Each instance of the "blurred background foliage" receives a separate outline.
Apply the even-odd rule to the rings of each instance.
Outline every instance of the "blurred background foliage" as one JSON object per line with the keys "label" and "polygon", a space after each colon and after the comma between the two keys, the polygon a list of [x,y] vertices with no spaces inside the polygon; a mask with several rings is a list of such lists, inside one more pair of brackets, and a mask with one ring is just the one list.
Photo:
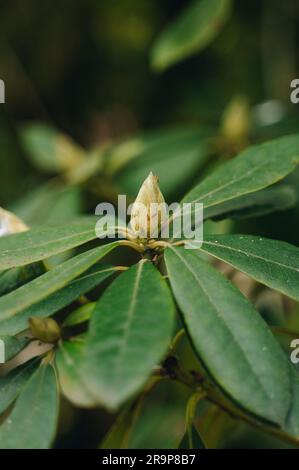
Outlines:
{"label": "blurred background foliage", "polygon": [[[248,145],[299,131],[299,107],[290,102],[290,81],[298,76],[299,6],[297,0],[256,0],[231,2],[224,0],[121,0],[42,0],[0,0],[0,77],[6,84],[6,103],[0,106],[0,205],[17,213],[29,225],[70,219],[81,213],[93,213],[97,203],[108,200],[115,202],[118,193],[127,193],[132,200],[144,178],[151,169],[159,175],[161,187],[168,201],[178,201],[191,186],[220,162],[230,158]],[[141,410],[133,416],[124,409],[119,418],[125,433],[120,437],[106,432],[117,418],[101,410],[81,410],[64,401],[57,447],[96,447],[104,437],[108,445],[152,448],[175,447],[184,433],[184,416],[188,391],[178,385],[161,383],[149,393]],[[254,233],[299,244],[299,208],[294,203],[294,195],[299,195],[299,174],[298,170],[284,182],[293,208],[255,218],[207,223],[206,230]],[[282,447],[282,443],[234,422],[217,408],[200,405],[196,424],[204,433],[209,447]],[[247,279],[232,271],[227,273],[254,301],[266,319],[278,328],[286,318],[288,326],[299,329],[295,305],[282,296],[251,285]],[[196,360],[187,341],[182,340],[179,353],[196,368]]]}

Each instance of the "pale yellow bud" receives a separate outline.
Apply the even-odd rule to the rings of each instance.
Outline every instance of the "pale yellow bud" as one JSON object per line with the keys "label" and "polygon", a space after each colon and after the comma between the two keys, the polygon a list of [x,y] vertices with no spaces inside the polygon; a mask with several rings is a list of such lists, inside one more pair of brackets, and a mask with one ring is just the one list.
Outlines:
{"label": "pale yellow bud", "polygon": [[250,122],[249,107],[248,102],[246,98],[242,96],[236,96],[228,105],[224,112],[222,120],[222,134],[231,142],[237,143],[247,138],[250,128]]}
{"label": "pale yellow bud", "polygon": [[26,231],[28,230],[28,226],[22,222],[22,220],[12,213],[8,211],[7,211],[0,207],[0,236],[2,236],[16,233]]}
{"label": "pale yellow bud", "polygon": [[157,238],[161,229],[162,224],[167,220],[167,213],[165,201],[158,184],[158,177],[154,176],[151,171],[149,175],[143,183],[140,189],[136,199],[132,207],[130,225],[136,237],[144,239],[145,238]]}

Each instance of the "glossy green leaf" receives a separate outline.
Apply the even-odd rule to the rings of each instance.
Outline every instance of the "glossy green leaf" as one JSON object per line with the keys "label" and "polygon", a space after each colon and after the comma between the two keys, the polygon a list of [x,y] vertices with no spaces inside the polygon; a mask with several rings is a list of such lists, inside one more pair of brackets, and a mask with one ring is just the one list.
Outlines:
{"label": "glossy green leaf", "polygon": [[20,338],[18,338],[14,336],[4,335],[0,335],[0,341],[3,341],[5,346],[5,363],[14,357],[26,347],[29,342],[28,338],[24,336]]}
{"label": "glossy green leaf", "polygon": [[229,15],[231,0],[193,0],[173,23],[160,35],[154,44],[152,49],[151,56],[153,66],[159,70],[163,70],[172,65],[200,51],[209,45],[218,34]]}
{"label": "glossy green leaf", "polygon": [[212,206],[208,208],[204,211],[204,219],[212,218],[216,220],[221,220],[225,218],[240,219],[255,217],[265,215],[274,212],[288,209],[294,206],[297,201],[297,197],[295,189],[292,186],[283,185],[259,191],[255,193],[250,193],[235,199],[230,200],[218,205]]}
{"label": "glossy green leaf", "polygon": [[299,248],[287,243],[248,235],[211,235],[205,237],[201,249],[215,257],[230,264],[236,268],[252,277],[258,281],[299,301]]}
{"label": "glossy green leaf", "polygon": [[0,414],[2,414],[15,400],[38,366],[38,361],[35,359],[32,360],[14,369],[5,376],[0,378]]}
{"label": "glossy green leaf", "polygon": [[[163,193],[167,197],[173,194],[175,190],[180,189],[190,181],[194,177],[194,173],[199,169],[208,158],[210,150],[207,142],[208,130],[192,127],[181,127],[144,133],[123,141],[111,147],[106,153],[107,165],[106,171],[113,176],[114,180],[123,191],[128,194],[134,196],[138,193],[141,184],[151,171],[155,174],[159,176],[159,184]],[[168,170],[171,166],[171,172]]]}
{"label": "glossy green leaf", "polygon": [[257,191],[271,185],[285,177],[289,173],[294,170],[299,161],[299,136],[298,134],[281,138],[248,148],[242,152],[235,158],[227,162],[217,169],[185,196],[182,202],[189,203],[203,203],[204,207],[204,211],[211,207],[230,200],[238,198],[246,194]]}
{"label": "glossy green leaf", "polygon": [[30,231],[2,237],[0,237],[0,270],[4,270],[12,267],[26,265],[49,257],[81,245],[97,238],[95,231],[95,225],[99,218],[93,217],[83,217],[75,221],[57,225],[52,225],[35,228]]}
{"label": "glossy green leaf", "polygon": [[85,339],[83,335],[72,338],[67,341],[62,341],[59,343],[59,347],[56,354],[56,363],[58,372],[59,382],[63,393],[66,397],[69,400],[77,406],[82,407],[92,407],[96,405],[97,401],[87,388],[85,384],[82,369],[84,357]]}
{"label": "glossy green leaf", "polygon": [[97,302],[90,302],[88,303],[83,305],[77,308],[77,309],[70,313],[66,319],[63,324],[64,327],[68,327],[77,325],[85,322],[89,320],[90,319],[95,307],[96,303]]}
{"label": "glossy green leaf", "polygon": [[58,401],[56,379],[54,370],[52,366],[44,364],[40,366],[30,379],[22,390],[11,413],[0,427],[0,449],[45,449],[49,447],[54,437],[56,426],[58,410]]}
{"label": "glossy green leaf", "polygon": [[[67,304],[74,300],[73,295],[77,298],[76,283],[64,291],[65,298],[60,298],[60,294],[49,299],[47,297],[65,287],[73,280],[97,262],[118,245],[116,241],[90,250],[62,263],[36,279],[12,292],[0,298],[0,330],[1,334],[7,333],[12,334],[20,330],[21,326],[25,326],[26,319],[34,314],[38,316],[43,316],[42,313],[49,315],[52,308],[52,312],[64,306],[65,300]],[[19,322],[16,316],[29,307],[45,299],[47,300],[43,305],[43,312],[39,310],[39,306],[35,307],[24,313]],[[10,320],[7,327],[6,321]],[[88,278],[88,285],[91,278]],[[83,285],[86,285],[85,280]]]}
{"label": "glossy green leaf", "polygon": [[281,424],[285,421],[290,402],[290,382],[287,361],[278,344],[263,320],[248,300],[221,274],[200,258],[197,252],[180,248],[166,249],[165,257],[171,285],[180,308],[195,349],[208,371],[221,388],[244,409],[267,420]]}
{"label": "glossy green leaf", "polygon": [[85,369],[88,386],[98,398],[100,402],[110,408],[115,408],[132,395],[137,392],[150,375],[153,367],[159,362],[166,350],[172,334],[174,308],[170,293],[166,283],[156,269],[150,262],[143,260],[119,276],[106,291],[98,302],[91,319],[87,340]]}

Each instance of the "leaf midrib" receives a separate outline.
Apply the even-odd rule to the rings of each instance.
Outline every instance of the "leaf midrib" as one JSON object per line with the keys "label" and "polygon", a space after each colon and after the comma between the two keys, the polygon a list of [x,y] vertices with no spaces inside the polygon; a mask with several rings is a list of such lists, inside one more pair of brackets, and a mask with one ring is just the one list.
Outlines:
{"label": "leaf midrib", "polygon": [[130,334],[130,329],[134,316],[137,299],[138,292],[142,270],[146,260],[141,260],[137,269],[136,274],[135,281],[133,286],[131,300],[129,308],[126,323],[125,321],[123,330],[124,334],[121,338],[120,346],[118,350],[118,354],[116,358],[115,365],[115,371],[114,376],[117,377],[121,364],[123,354],[126,349],[128,343],[128,339]]}
{"label": "leaf midrib", "polygon": [[246,363],[248,364],[249,368],[252,372],[256,382],[260,385],[264,395],[268,399],[272,400],[271,396],[268,395],[268,392],[263,383],[260,379],[254,372],[252,365],[248,359],[245,352],[242,347],[233,333],[228,327],[221,313],[217,307],[213,302],[210,296],[207,292],[205,288],[204,288],[196,274],[190,266],[186,261],[177,251],[172,248],[174,252],[181,260],[184,263],[198,283],[200,287],[205,294],[208,300],[211,305],[215,310],[218,316],[221,320],[229,334],[232,338],[234,343],[238,346],[244,358]]}
{"label": "leaf midrib", "polygon": [[[297,273],[299,272],[299,268],[296,269],[295,267],[278,262],[269,258],[264,258],[263,256],[255,254],[249,251],[247,252],[242,250],[242,249],[231,247],[232,246],[229,247],[220,243],[217,243],[209,241],[205,241],[204,240],[203,245],[209,245],[217,247],[223,248],[229,251],[229,250],[240,253],[246,256],[250,255],[250,256],[254,258],[259,259],[266,263],[271,263],[279,266],[296,272]],[[229,264],[231,264],[229,261],[225,260],[219,256],[222,259]],[[212,253],[209,253],[212,255],[218,257],[218,254],[217,256]],[[204,248],[201,249],[204,250]]]}
{"label": "leaf midrib", "polygon": [[[240,177],[232,179],[226,183],[205,194],[202,195],[195,199],[189,202],[192,204],[201,201],[205,198],[217,193],[228,186],[232,185],[241,181],[260,169],[266,165],[264,164],[270,165],[266,162],[262,162],[259,166],[258,164],[250,169]],[[205,206],[207,208],[219,204],[219,200],[218,202],[206,203]],[[222,202],[232,199],[240,195],[233,195],[223,199]],[[280,180],[283,176],[278,176],[271,182],[273,183]],[[246,191],[245,193],[242,192],[241,194],[246,194],[257,191],[254,189]],[[213,179],[214,175],[212,175],[209,179]],[[202,181],[207,183],[208,179]],[[294,163],[295,165],[295,160]]]}

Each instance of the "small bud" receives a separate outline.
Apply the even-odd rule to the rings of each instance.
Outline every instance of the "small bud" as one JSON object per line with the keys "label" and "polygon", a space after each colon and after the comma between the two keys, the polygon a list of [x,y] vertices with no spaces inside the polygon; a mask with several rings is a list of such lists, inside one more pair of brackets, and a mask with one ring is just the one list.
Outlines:
{"label": "small bud", "polygon": [[28,229],[27,225],[24,224],[21,219],[20,219],[15,215],[11,212],[7,211],[0,207],[0,237],[6,235],[12,234],[20,232],[27,231]]}
{"label": "small bud", "polygon": [[236,96],[228,105],[225,110],[223,114],[222,123],[222,133],[229,142],[238,143],[243,141],[247,139],[250,128],[250,114],[248,102],[246,98],[242,96]]}
{"label": "small bud", "polygon": [[159,234],[162,224],[167,220],[167,214],[165,201],[158,184],[158,177],[154,176],[151,171],[149,175],[143,183],[140,189],[136,199],[132,207],[130,225],[135,235],[139,238],[157,238]]}
{"label": "small bud", "polygon": [[36,338],[43,342],[48,343],[55,343],[59,339],[61,335],[61,331],[59,326],[56,321],[52,318],[48,318],[30,317],[29,321],[31,332],[34,338]]}

